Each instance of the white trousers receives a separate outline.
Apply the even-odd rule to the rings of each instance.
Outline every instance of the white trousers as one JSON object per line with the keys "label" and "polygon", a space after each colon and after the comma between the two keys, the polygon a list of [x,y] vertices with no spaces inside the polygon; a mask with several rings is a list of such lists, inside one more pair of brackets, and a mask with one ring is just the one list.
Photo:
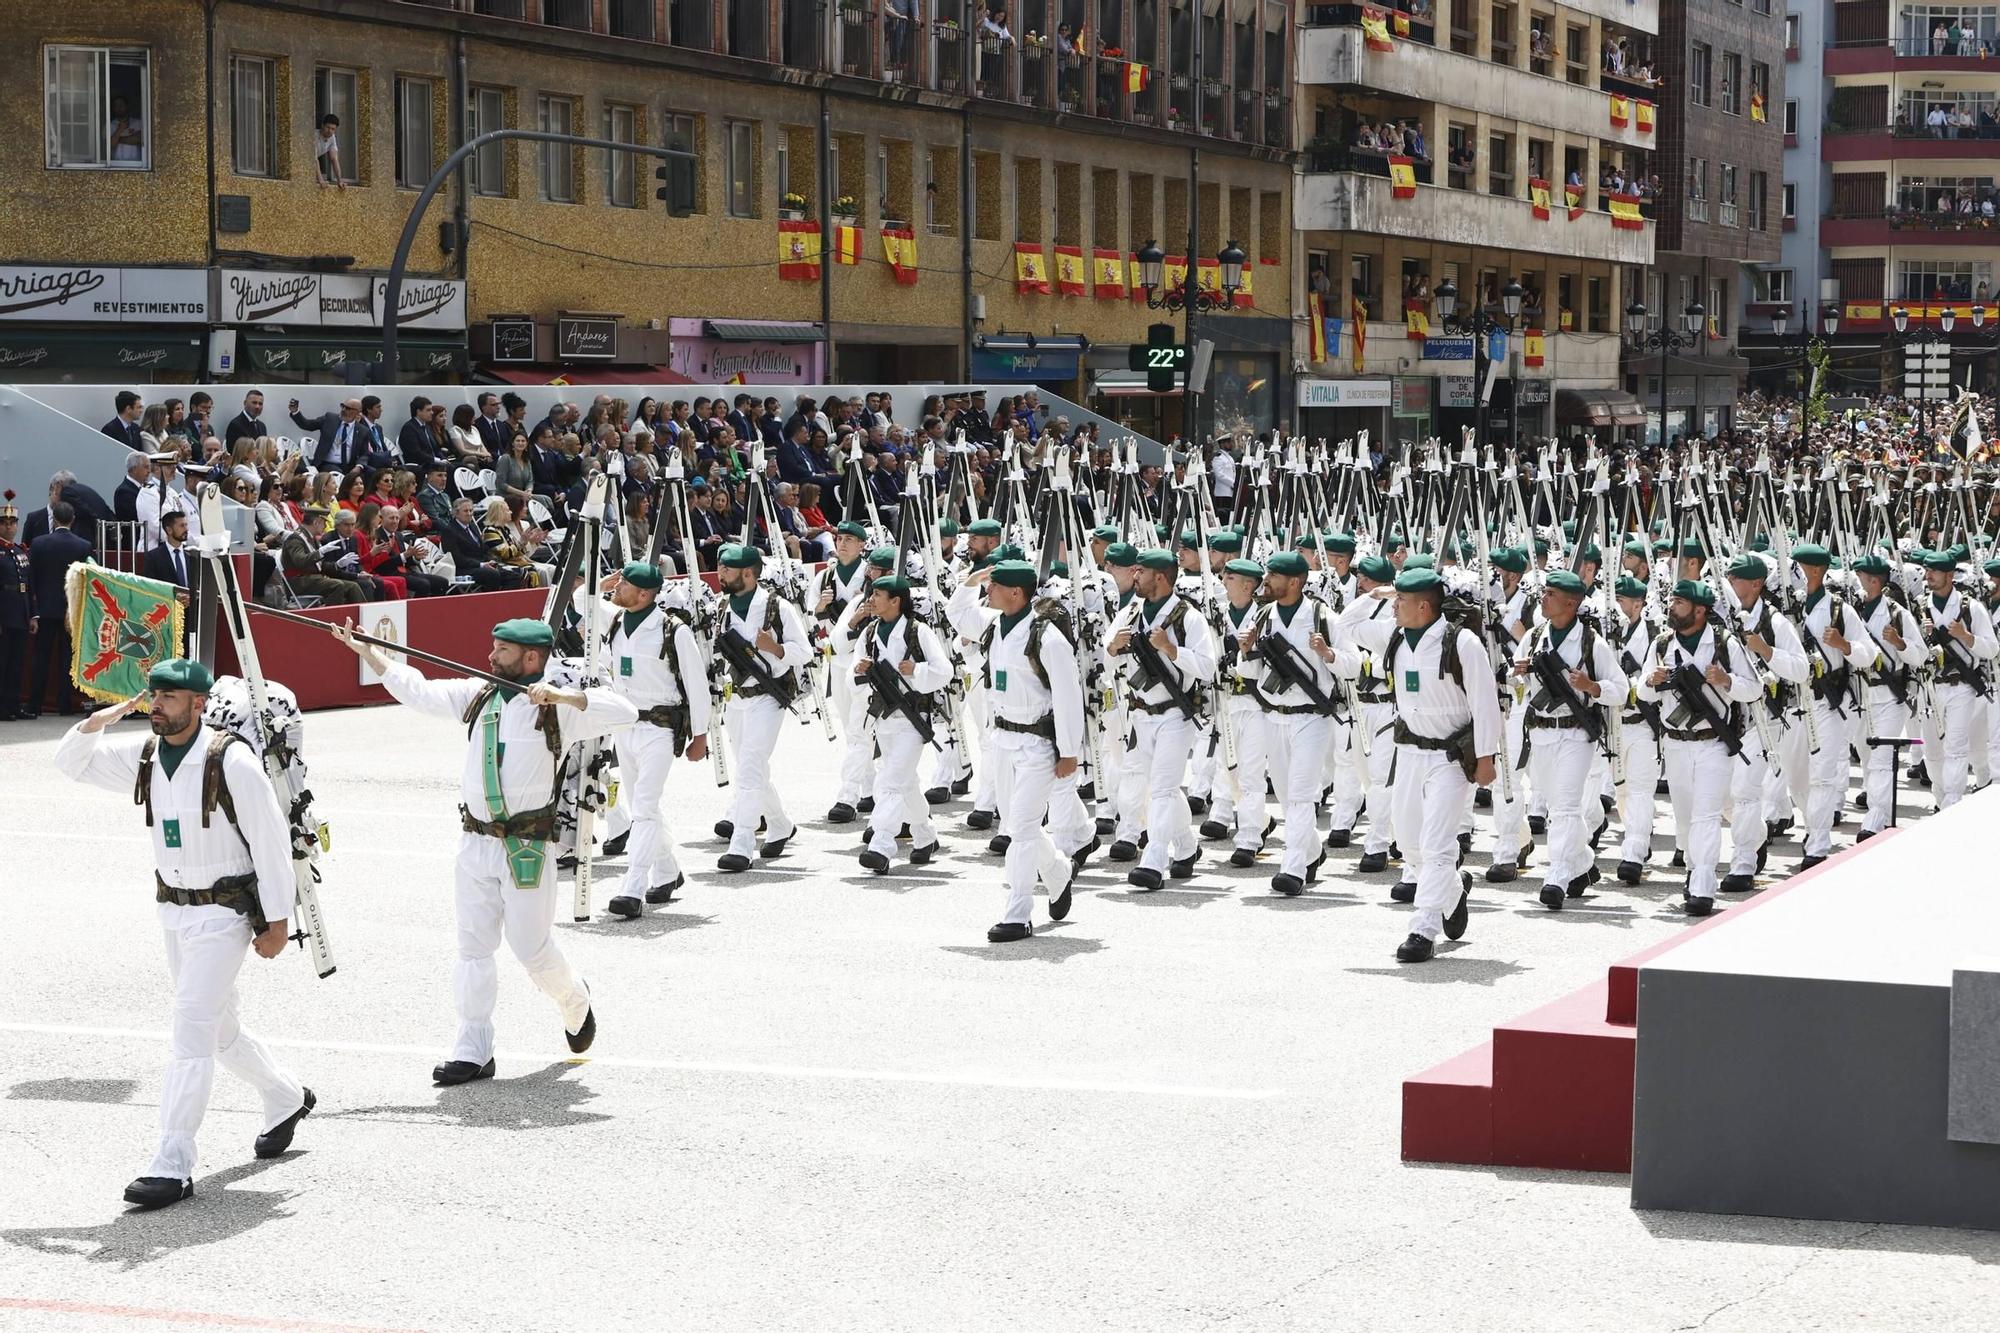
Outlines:
{"label": "white trousers", "polygon": [[216,1061],[259,1092],[263,1110],[263,1130],[267,1131],[299,1110],[303,1100],[302,1084],[275,1061],[269,1050],[240,1024],[235,980],[252,943],[249,920],[231,913],[204,917],[165,932],[166,958],[174,992],[169,1059],[161,1087],[159,1145],[145,1176],[191,1180],[197,1163],[196,1139],[209,1102]]}
{"label": "white trousers", "polygon": [[1521,850],[1530,840],[1526,827],[1529,799],[1527,776],[1524,770],[1515,766],[1522,747],[1526,706],[1516,700],[1503,715],[1503,738],[1496,764],[1509,766],[1513,800],[1503,799],[1498,771],[1492,786],[1494,801],[1494,835],[1492,859],[1495,864],[1516,860]]}
{"label": "white trousers", "polygon": [[1729,755],[1720,740],[1685,741],[1666,736],[1662,742],[1664,765],[1677,825],[1683,831],[1689,895],[1712,898],[1717,890],[1723,804],[1732,787],[1732,768],[1746,768],[1742,761]]}
{"label": "white trousers", "polygon": [[621,896],[642,897],[648,889],[671,883],[680,876],[673,840],[663,818],[662,801],[665,785],[674,759],[672,732],[643,722],[615,733],[613,738],[620,778],[619,800],[607,813],[607,835],[627,834],[627,869],[618,891]]}
{"label": "white trousers", "polygon": [[[1862,827],[1863,831],[1878,832],[1887,827],[1893,812],[1892,786],[1894,782],[1894,766],[1903,747],[1887,745],[1871,746],[1863,738],[1860,743],[1864,769],[1864,787],[1868,800],[1868,807]],[[1910,734],[1910,708],[1896,701],[1886,688],[1870,686],[1874,733],[1878,737],[1902,737]]]}
{"label": "white trousers", "polygon": [[1265,821],[1269,725],[1265,711],[1248,697],[1232,697],[1223,702],[1230,712],[1237,753],[1237,766],[1233,773],[1225,769],[1219,772],[1210,817],[1226,825],[1235,819],[1234,847],[1256,850],[1262,846]]}
{"label": "white trousers", "polygon": [[830,704],[840,722],[845,744],[834,803],[857,804],[860,798],[872,792],[874,760],[874,743],[866,728],[866,711],[867,691],[854,689],[852,675],[853,658],[835,657]]}
{"label": "white trousers", "polygon": [[1803,811],[1805,822],[1803,849],[1806,855],[1827,856],[1831,850],[1831,831],[1834,817],[1844,802],[1849,780],[1848,730],[1845,718],[1825,702],[1816,699],[1812,701],[1821,748],[1807,753],[1804,760],[1808,777],[1807,796]]}
{"label": "white trousers", "polygon": [[1177,709],[1161,714],[1134,714],[1134,742],[1127,761],[1127,779],[1141,796],[1135,804],[1142,810],[1148,841],[1140,865],[1164,873],[1171,861],[1195,854],[1197,844],[1182,786],[1191,753],[1201,732]]}
{"label": "white trousers", "polygon": [[497,1002],[498,972],[495,956],[503,937],[536,986],[557,1003],[566,1031],[576,1032],[591,1007],[587,991],[556,944],[551,929],[556,907],[556,849],[549,844],[539,885],[530,889],[517,888],[507,864],[504,840],[464,832],[455,865],[455,894],[458,959],[453,980],[459,1025],[451,1059],[482,1065],[494,1055],[493,1011]]}
{"label": "white trousers", "polygon": [[1403,880],[1416,883],[1415,913],[1410,932],[1434,941],[1442,934],[1443,918],[1455,905],[1462,886],[1457,866],[1459,825],[1473,790],[1456,758],[1449,754],[1408,745],[1394,746],[1396,773],[1391,799],[1395,839],[1403,850]]}
{"label": "white trousers", "polygon": [[1222,771],[1220,741],[1213,724],[1201,727],[1195,734],[1192,758],[1192,772],[1188,787],[1190,793],[1199,797],[1210,797],[1216,789],[1218,773]]}
{"label": "white trousers", "polygon": [[901,715],[872,720],[871,729],[880,754],[874,775],[874,808],[869,818],[869,848],[894,861],[898,834],[904,823],[911,829],[911,849],[929,846],[938,840],[919,781],[919,762],[927,746],[913,726]]}
{"label": "white trousers", "polygon": [[1043,825],[1053,781],[1054,749],[1046,743],[1036,740],[1019,748],[989,744],[983,752],[987,767],[991,769],[999,796],[1001,829],[1010,839],[1003,870],[1007,894],[1002,923],[1032,924],[1034,892],[1038,881],[1047,885],[1052,893],[1059,893],[1070,877],[1070,863],[1051,840]]}
{"label": "white trousers", "polygon": [[757,847],[759,822],[767,823],[765,839],[773,841],[791,836],[795,826],[786,814],[770,776],[771,756],[787,712],[775,699],[763,695],[730,700],[727,727],[733,747],[735,792],[726,817],[733,825],[729,848],[732,854],[754,857]]}
{"label": "white trousers", "polygon": [[1536,791],[1548,804],[1548,862],[1545,883],[1566,887],[1570,881],[1586,873],[1593,859],[1587,845],[1583,804],[1588,798],[1594,815],[1598,807],[1595,790],[1586,794],[1585,786],[1597,748],[1580,729],[1539,729],[1532,731],[1528,773]]}
{"label": "white trousers", "polygon": [[1936,707],[1928,724],[1922,727],[1924,762],[1932,784],[1931,790],[1940,810],[1955,805],[1965,794],[1973,740],[1975,704],[1983,702],[1969,684],[1941,683],[1935,686]]}
{"label": "white trousers", "polygon": [[1622,728],[1625,782],[1621,794],[1621,819],[1623,834],[1620,859],[1644,865],[1651,855],[1653,828],[1656,812],[1656,787],[1661,771],[1660,741],[1654,737],[1648,725],[1642,721],[1624,723]]}
{"label": "white trousers", "polygon": [[[1765,789],[1771,761],[1752,725],[1745,725],[1741,757],[1730,760],[1730,779],[1731,873],[1741,875],[1756,873],[1758,852],[1766,838],[1765,811]],[[1760,698],[1747,706],[1751,708],[1765,707]]]}
{"label": "white trousers", "polygon": [[[1304,879],[1309,866],[1322,854],[1317,825],[1317,808],[1327,749],[1334,728],[1330,718],[1319,714],[1266,715],[1263,728],[1267,745],[1269,770],[1282,813],[1283,855],[1281,873]],[[1263,804],[1260,785],[1252,834],[1261,842]],[[1244,819],[1238,814],[1237,846],[1244,845]]]}
{"label": "white trousers", "polygon": [[[1336,768],[1334,811],[1330,822],[1333,828],[1351,828],[1364,802],[1369,822],[1361,847],[1366,854],[1386,853],[1394,837],[1390,780],[1394,767],[1393,729],[1396,718],[1393,702],[1357,704],[1355,721],[1341,729],[1346,735],[1346,760]],[[1362,754],[1361,737],[1365,730],[1370,753]]]}

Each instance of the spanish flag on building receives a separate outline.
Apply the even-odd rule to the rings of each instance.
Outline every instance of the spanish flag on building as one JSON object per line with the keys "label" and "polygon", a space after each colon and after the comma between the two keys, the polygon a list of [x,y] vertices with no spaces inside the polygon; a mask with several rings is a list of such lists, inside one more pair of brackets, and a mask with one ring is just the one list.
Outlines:
{"label": "spanish flag on building", "polygon": [[1531,368],[1541,368],[1545,362],[1545,335],[1541,329],[1527,329],[1523,336],[1523,366]]}
{"label": "spanish flag on building", "polygon": [[1388,160],[1389,174],[1392,184],[1391,194],[1393,198],[1401,199],[1414,197],[1417,185],[1413,159],[1406,156],[1390,156]]}
{"label": "spanish flag on building", "polygon": [[1642,133],[1651,133],[1654,129],[1655,106],[1652,102],[1643,100],[1635,100],[1636,124],[1637,130]]}
{"label": "spanish flag on building", "polygon": [[1082,296],[1086,294],[1087,286],[1084,261],[1081,248],[1072,246],[1056,246],[1055,250],[1056,288],[1059,294],[1067,296]]}
{"label": "spanish flag on building", "polygon": [[913,228],[885,229],[882,234],[885,259],[891,268],[896,282],[902,285],[915,285],[919,275],[916,246]]}
{"label": "spanish flag on building", "polygon": [[1239,289],[1233,294],[1232,305],[1240,308],[1254,307],[1253,286],[1253,270],[1256,265],[1246,264],[1242,269]]}
{"label": "spanish flag on building", "polygon": [[1315,364],[1323,363],[1328,360],[1328,351],[1322,297],[1316,293],[1308,293],[1308,359]]}
{"label": "spanish flag on building", "polygon": [[1559,326],[1562,331],[1571,331],[1574,326],[1574,319],[1573,312],[1567,308],[1562,308],[1559,314]]}
{"label": "spanish flag on building", "polygon": [[1131,300],[1136,302],[1144,300],[1146,295],[1143,285],[1143,269],[1138,259],[1134,256],[1128,256],[1127,262],[1129,277],[1127,287]]}
{"label": "spanish flag on building", "polygon": [[1419,341],[1429,336],[1430,329],[1428,320],[1427,303],[1419,298],[1408,298],[1405,303],[1406,325],[1406,338]]}
{"label": "spanish flag on building", "polygon": [[1716,341],[1723,340],[1724,336],[1719,325],[1719,317],[1715,315],[1708,315],[1706,332],[1709,340]]}
{"label": "spanish flag on building", "polygon": [[1163,282],[1168,289],[1177,291],[1183,288],[1187,280],[1188,268],[1186,257],[1169,255],[1165,258],[1163,268]]}
{"label": "spanish flag on building", "polygon": [[1639,200],[1636,196],[1614,193],[1609,196],[1609,208],[1613,228],[1632,230],[1642,229],[1644,221]]}
{"label": "spanish flag on building", "polygon": [[1767,114],[1765,98],[1761,92],[1753,92],[1750,101],[1750,114],[1753,121],[1763,123],[1767,121]]}
{"label": "spanish flag on building", "polygon": [[860,229],[854,225],[836,224],[833,230],[833,258],[837,264],[851,266],[858,264],[860,255]]}
{"label": "spanish flag on building", "polygon": [[778,269],[780,280],[799,281],[817,280],[820,274],[821,233],[818,221],[802,220],[781,220],[778,224]]}
{"label": "spanish flag on building", "polygon": [[1196,280],[1198,290],[1211,296],[1219,296],[1221,291],[1221,276],[1220,265],[1217,260],[1204,258],[1197,263]]}
{"label": "spanish flag on building", "polygon": [[1150,75],[1148,66],[1134,62],[1128,62],[1125,67],[1125,88],[1128,93],[1136,94],[1144,92],[1149,85]]}
{"label": "spanish flag on building", "polygon": [[1540,220],[1549,220],[1551,216],[1551,206],[1550,183],[1545,179],[1531,178],[1529,184],[1533,218]]}
{"label": "spanish flag on building", "polygon": [[1411,20],[1408,14],[1399,9],[1391,15],[1392,25],[1394,34],[1399,37],[1409,37],[1411,29]]}
{"label": "spanish flag on building", "polygon": [[1093,287],[1095,296],[1101,300],[1120,300],[1126,295],[1125,266],[1118,251],[1098,249],[1092,252]]}
{"label": "spanish flag on building", "polygon": [[1051,290],[1046,258],[1040,246],[1032,243],[1016,242],[1014,246],[1016,270],[1016,291],[1021,294],[1032,293],[1049,294]]}
{"label": "spanish flag on building", "polygon": [[1359,298],[1355,297],[1352,301],[1352,312],[1354,327],[1352,362],[1353,370],[1357,373],[1362,373],[1365,368],[1365,353],[1367,308]]}
{"label": "spanish flag on building", "polygon": [[1629,123],[1630,113],[1630,98],[1615,95],[1610,98],[1609,108],[1610,122],[1613,127],[1624,128]]}
{"label": "spanish flag on building", "polygon": [[1584,192],[1582,187],[1565,184],[1565,196],[1567,211],[1567,219],[1572,222],[1577,220],[1582,214],[1584,210]]}
{"label": "spanish flag on building", "polygon": [[1389,52],[1394,50],[1394,40],[1388,30],[1386,13],[1380,9],[1370,6],[1363,6],[1361,24],[1366,46],[1371,50]]}

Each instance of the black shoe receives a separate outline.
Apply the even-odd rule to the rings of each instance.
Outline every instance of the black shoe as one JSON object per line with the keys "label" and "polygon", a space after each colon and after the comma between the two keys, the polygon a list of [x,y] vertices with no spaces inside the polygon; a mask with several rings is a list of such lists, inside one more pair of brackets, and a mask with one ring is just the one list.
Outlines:
{"label": "black shoe", "polygon": [[1239,868],[1248,867],[1254,864],[1258,850],[1249,848],[1234,848],[1231,853],[1229,860],[1231,865]]}
{"label": "black shoe", "polygon": [[1351,828],[1338,828],[1330,831],[1325,841],[1325,846],[1329,849],[1344,849],[1351,845],[1352,833]]}
{"label": "black shoe", "polygon": [[1608,815],[1615,809],[1616,803],[1615,799],[1609,795],[1600,794],[1599,799],[1601,810]]}
{"label": "black shoe", "polygon": [[1388,850],[1387,855],[1389,859],[1398,861],[1402,860],[1402,854],[1400,850],[1399,844],[1392,841]]}
{"label": "black shoe", "polygon": [[1629,885],[1639,883],[1643,876],[1643,867],[1641,863],[1632,861],[1621,861],[1616,871],[1617,877],[1621,882]]}
{"label": "black shoe", "polygon": [[1326,859],[1326,853],[1322,852],[1319,857],[1310,863],[1306,871],[1305,880],[1309,884],[1317,881],[1318,873]]}
{"label": "black shoe", "polygon": [[1081,870],[1088,861],[1102,846],[1101,838],[1094,834],[1089,842],[1070,855],[1073,872]]}
{"label": "black shoe", "polygon": [[1705,917],[1710,915],[1714,908],[1714,898],[1691,896],[1682,905],[1683,914],[1693,917]]}
{"label": "black shoe", "polygon": [[1814,855],[1808,854],[1803,857],[1798,868],[1798,872],[1802,872],[1824,862],[1828,858],[1823,855]]}
{"label": "black shoe", "polygon": [[1529,815],[1527,821],[1531,835],[1542,836],[1546,834],[1547,826],[1547,817],[1539,815]]}
{"label": "black shoe", "polygon": [[1864,842],[1874,836],[1876,831],[1864,829],[1856,835],[1856,843]]}
{"label": "black shoe", "polygon": [[717,822],[714,826],[714,835],[718,838],[727,839],[733,836],[734,827],[733,822],[725,819]]}
{"label": "black shoe", "polygon": [[566,1041],[573,1054],[583,1054],[591,1047],[596,1034],[594,1008],[587,1010],[585,1018],[579,1030],[573,1033],[566,1032]]}
{"label": "black shoe", "polygon": [[1407,904],[1414,903],[1417,885],[1413,882],[1399,882],[1390,889],[1389,896],[1392,902]]}
{"label": "black shoe", "polygon": [[124,1201],[144,1209],[155,1209],[176,1203],[192,1196],[194,1192],[192,1181],[161,1177],[140,1177],[128,1184],[123,1193]]}
{"label": "black shoe", "polygon": [[559,870],[575,870],[579,863],[577,855],[573,853],[562,853],[557,860],[557,866]]}
{"label": "black shoe", "polygon": [[297,1124],[313,1110],[316,1104],[316,1098],[310,1088],[304,1088],[302,1106],[284,1121],[262,1134],[258,1135],[254,1141],[253,1149],[255,1157],[266,1159],[279,1157],[288,1150],[292,1142]]}
{"label": "black shoe", "polygon": [[1461,872],[1461,896],[1452,912],[1443,919],[1443,930],[1447,939],[1455,941],[1463,937],[1466,931],[1469,920],[1469,897],[1472,881],[1469,873]]}
{"label": "black shoe", "polygon": [[1274,892],[1289,897],[1295,897],[1303,894],[1305,887],[1304,881],[1296,876],[1280,873],[1271,880],[1271,887]]}
{"label": "black shoe", "polygon": [[1864,791],[1857,796],[1855,803],[1857,809],[1865,811],[1869,808],[1869,799],[1867,793]]}
{"label": "black shoe", "polygon": [[1559,885],[1547,884],[1540,890],[1539,900],[1543,906],[1553,911],[1562,911],[1566,897],[1565,887]]}
{"label": "black shoe", "polygon": [[969,794],[971,790],[971,778],[960,778],[952,783],[950,787],[952,794],[961,796]]}
{"label": "black shoe", "polygon": [[912,836],[911,830],[909,825],[907,823],[900,825],[896,838],[899,841],[906,841],[911,840]]}
{"label": "black shoe", "polygon": [[950,789],[946,786],[940,786],[927,789],[923,794],[928,805],[941,805],[947,803],[950,799]]}
{"label": "black shoe", "polygon": [[1511,883],[1518,877],[1519,871],[1512,858],[1504,861],[1495,861],[1485,870],[1484,878],[1488,883]]}
{"label": "black shoe", "polygon": [[1394,954],[1398,962],[1417,963],[1431,960],[1434,956],[1435,948],[1432,941],[1412,932]]}
{"label": "black shoe", "polygon": [[719,858],[717,864],[719,869],[726,872],[737,873],[747,871],[750,865],[750,857],[734,853],[726,853]]}
{"label": "black shoe", "polygon": [[1472,834],[1467,831],[1459,833],[1457,839],[1461,857],[1471,852]]}
{"label": "black shoe", "polygon": [[864,815],[872,813],[875,807],[875,802],[872,795],[863,797],[857,801],[855,807],[858,813]]}
{"label": "black shoe", "polygon": [[1060,921],[1065,920],[1072,906],[1072,895],[1071,886],[1066,884],[1059,894],[1050,900],[1048,910],[1051,920]]}
{"label": "black shoe", "polygon": [[1218,820],[1210,819],[1204,821],[1200,826],[1199,831],[1200,837],[1204,840],[1212,841],[1221,840],[1229,837],[1232,831],[1229,827]]}
{"label": "black shoe", "polygon": [[992,827],[996,819],[996,812],[975,808],[966,815],[966,823],[969,828],[982,831]]}
{"label": "black shoe", "polygon": [[665,885],[657,885],[648,889],[645,896],[645,901],[650,904],[664,904],[673,901],[673,894],[684,886],[685,878],[684,873]]}
{"label": "black shoe", "polygon": [[1109,859],[1115,862],[1129,862],[1137,859],[1138,851],[1134,843],[1121,839],[1112,844],[1108,852]]}
{"label": "black shoe", "polygon": [[1358,861],[1356,869],[1358,873],[1366,874],[1379,873],[1385,870],[1387,866],[1387,854],[1380,852],[1369,853],[1365,851]]}
{"label": "black shoe", "polygon": [[862,850],[859,856],[859,863],[877,875],[883,875],[887,873],[890,863],[886,856],[872,849]]}
{"label": "black shoe", "polygon": [[1604,824],[1599,825],[1586,841],[1593,853],[1601,852],[1602,837],[1608,829],[1608,821]]}
{"label": "black shoe", "polygon": [[603,844],[599,855],[606,857],[615,857],[625,853],[629,837],[629,830],[607,839]]}
{"label": "black shoe", "polygon": [[989,928],[987,935],[988,942],[997,943],[1014,942],[1030,938],[1033,932],[1029,925],[1020,923],[999,923]]}
{"label": "black shoe", "polygon": [[1908,779],[1913,785],[1926,788],[1930,787],[1931,781],[1926,766],[1920,763],[1912,767],[1908,775]]}
{"label": "black shoe", "polygon": [[929,863],[940,849],[939,841],[934,840],[925,846],[911,849],[909,855],[912,864],[920,865]]}
{"label": "black shoe", "polygon": [[496,1068],[495,1061],[490,1058],[482,1065],[476,1065],[468,1061],[448,1061],[435,1066],[433,1070],[433,1080],[436,1085],[453,1086],[493,1078]]}
{"label": "black shoe", "polygon": [[852,822],[857,816],[857,812],[854,806],[844,802],[837,802],[827,812],[826,819],[829,823],[844,824]]}
{"label": "black shoe", "polygon": [[1670,868],[1686,868],[1685,854],[1683,850],[1677,849],[1673,854],[1670,863]]}
{"label": "black shoe", "polygon": [[629,919],[641,917],[644,906],[639,898],[628,895],[619,895],[611,898],[607,904],[607,911],[616,916]]}
{"label": "black shoe", "polygon": [[1210,806],[1210,801],[1208,797],[1190,794],[1186,797],[1190,813],[1194,815],[1201,815],[1206,814]]}
{"label": "black shoe", "polygon": [[774,841],[768,841],[762,844],[759,854],[765,859],[775,859],[783,855],[792,834]]}
{"label": "black shoe", "polygon": [[1158,871],[1143,867],[1139,867],[1128,872],[1127,883],[1148,892],[1160,889],[1164,879]]}
{"label": "black shoe", "polygon": [[1664,776],[1656,779],[1655,789],[1654,793],[1655,797],[1665,797],[1670,795],[1670,788],[1668,783]]}
{"label": "black shoe", "polygon": [[1099,817],[1094,821],[1097,834],[1102,837],[1108,837],[1115,834],[1116,824],[1115,818],[1105,817]]}
{"label": "black shoe", "polygon": [[1736,874],[1732,873],[1723,877],[1719,885],[1721,892],[1734,893],[1750,892],[1754,887],[1754,877],[1749,874]]}
{"label": "black shoe", "polygon": [[1011,845],[1011,835],[1003,834],[997,835],[988,841],[988,852],[993,855],[1004,856]]}
{"label": "black shoe", "polygon": [[1199,857],[1199,851],[1179,860],[1170,861],[1169,877],[1175,880],[1184,880],[1192,877]]}
{"label": "black shoe", "polygon": [[1482,787],[1475,790],[1474,803],[1476,809],[1492,809],[1494,800],[1491,788]]}
{"label": "black shoe", "polygon": [[1762,873],[1766,868],[1768,855],[1769,843],[1767,842],[1758,848],[1756,864],[1756,872]]}

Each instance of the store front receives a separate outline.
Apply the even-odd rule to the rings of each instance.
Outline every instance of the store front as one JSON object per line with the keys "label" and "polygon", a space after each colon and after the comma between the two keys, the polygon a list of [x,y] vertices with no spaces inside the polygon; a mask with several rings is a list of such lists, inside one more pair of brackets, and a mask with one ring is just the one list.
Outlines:
{"label": "store front", "polygon": [[667,321],[672,343],[668,361],[672,369],[697,384],[809,385],[826,382],[825,334],[819,323],[696,318],[674,318]]}
{"label": "store front", "polygon": [[1360,432],[1368,431],[1372,442],[1390,442],[1392,415],[1396,400],[1395,381],[1384,379],[1299,379],[1296,389],[1301,434],[1310,441],[1325,441],[1331,448],[1358,437]]}
{"label": "store front", "polygon": [[0,267],[0,376],[11,382],[143,384],[154,382],[184,382],[203,371],[213,302],[208,269],[25,265]]}
{"label": "store front", "polygon": [[1200,319],[1195,336],[1215,343],[1207,380],[1200,398],[1200,418],[1204,433],[1213,435],[1246,429],[1265,437],[1283,421],[1292,420],[1294,412],[1289,377],[1282,371],[1291,364],[1293,332],[1290,320],[1256,316],[1220,315]]}
{"label": "store front", "polygon": [[[218,272],[218,324],[236,336],[235,374],[286,383],[364,383],[380,358],[382,311],[386,308],[387,278],[377,275],[224,268]],[[468,371],[465,283],[456,279],[404,278],[397,299],[397,374],[432,379],[459,379]]]}
{"label": "store front", "polygon": [[1087,346],[1082,338],[1070,336],[1053,336],[1044,338],[1022,335],[996,335],[978,339],[972,351],[970,379],[974,382],[1008,383],[1044,389],[1065,398],[1077,398],[1076,384],[1082,372],[1082,360]]}

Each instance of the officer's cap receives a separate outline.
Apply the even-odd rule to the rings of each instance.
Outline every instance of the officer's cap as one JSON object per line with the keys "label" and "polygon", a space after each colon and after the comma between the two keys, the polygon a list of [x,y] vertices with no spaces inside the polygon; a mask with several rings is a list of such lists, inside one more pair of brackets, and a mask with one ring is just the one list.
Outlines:
{"label": "officer's cap", "polygon": [[1171,573],[1177,570],[1177,563],[1173,555],[1165,549],[1156,547],[1139,552],[1137,562],[1140,566],[1157,571]]}
{"label": "officer's cap", "polygon": [[[1228,560],[1224,568],[1225,573],[1249,578],[1253,580],[1261,580],[1265,568],[1253,560],[1242,558]],[[1274,562],[1281,557],[1274,557]]]}
{"label": "officer's cap", "polygon": [[1712,608],[1715,603],[1715,591],[1704,582],[1684,579],[1678,581],[1673,585],[1672,594],[1674,598],[1683,599],[1697,605]]}
{"label": "officer's cap", "polygon": [[1131,543],[1119,541],[1109,545],[1104,554],[1104,561],[1107,566],[1132,567],[1138,563],[1138,551]]}
{"label": "officer's cap", "polygon": [[1309,571],[1308,566],[1303,556],[1295,552],[1287,551],[1274,554],[1267,561],[1267,569],[1271,573],[1289,577],[1305,577]]}
{"label": "officer's cap", "polygon": [[990,581],[995,585],[1032,590],[1036,588],[1038,581],[1037,574],[1034,566],[1023,560],[1011,559],[997,562],[991,568]]}
{"label": "officer's cap", "polygon": [[1580,597],[1586,593],[1586,586],[1580,576],[1570,570],[1557,570],[1548,575],[1545,582],[1545,590],[1566,593]]}

